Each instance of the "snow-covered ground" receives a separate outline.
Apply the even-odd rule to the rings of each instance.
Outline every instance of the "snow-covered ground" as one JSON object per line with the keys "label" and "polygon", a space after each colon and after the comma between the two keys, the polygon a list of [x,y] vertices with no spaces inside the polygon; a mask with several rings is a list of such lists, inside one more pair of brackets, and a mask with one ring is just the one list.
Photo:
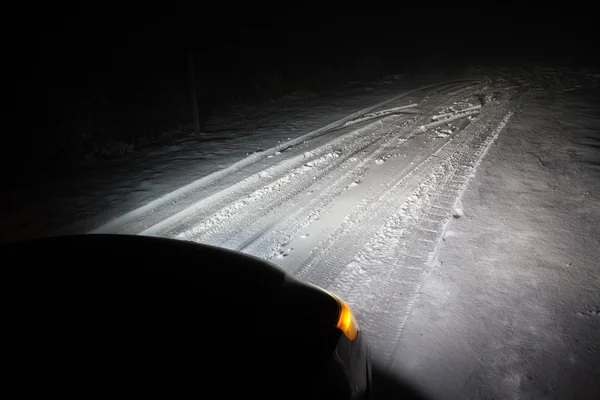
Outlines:
{"label": "snow-covered ground", "polygon": [[426,76],[408,80],[394,76],[375,82],[353,82],[338,92],[309,96],[292,96],[258,106],[234,106],[219,111],[209,120],[202,141],[195,141],[190,130],[181,137],[164,146],[155,147],[149,146],[122,159],[106,162],[43,184],[31,187],[26,184],[2,196],[0,206],[0,242],[4,242],[59,233],[64,234],[86,232],[162,196],[240,161],[249,155],[275,146],[321,128],[419,86],[443,80],[444,76]]}
{"label": "snow-covered ground", "polygon": [[344,91],[305,99],[289,99],[255,109],[235,109],[213,121],[202,144],[187,139],[168,146],[134,153],[131,157],[58,182],[12,194],[12,208],[2,216],[2,239],[76,232],[112,232],[173,237],[222,246],[268,259],[294,275],[338,293],[349,302],[369,340],[376,370],[410,382],[431,398],[582,398],[600,383],[600,223],[599,218],[600,140],[596,76],[588,71],[479,68],[454,76],[430,76],[351,85]]}
{"label": "snow-covered ground", "polygon": [[436,399],[480,398],[495,399],[600,399],[600,113],[600,98],[597,91],[581,89],[569,92],[541,91],[529,96],[522,112],[515,115],[479,167],[475,176],[462,198],[460,217],[449,222],[419,299],[413,307],[395,353],[392,370],[419,386],[423,392]]}

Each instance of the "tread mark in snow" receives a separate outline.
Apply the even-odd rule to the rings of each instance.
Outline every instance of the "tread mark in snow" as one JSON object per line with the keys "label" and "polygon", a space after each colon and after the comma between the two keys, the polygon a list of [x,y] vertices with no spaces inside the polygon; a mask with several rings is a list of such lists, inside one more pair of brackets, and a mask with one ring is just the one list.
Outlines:
{"label": "tread mark in snow", "polygon": [[[402,231],[401,239],[389,245],[396,248],[391,257],[387,248],[385,253],[371,251],[358,256],[352,261],[364,270],[374,259],[387,266],[371,277],[358,283],[352,279],[352,269],[347,267],[336,281],[329,289],[344,296],[355,310],[362,326],[368,332],[375,358],[387,364],[392,360],[395,348],[407,318],[417,298],[424,280],[434,262],[436,253],[446,226],[451,218],[449,214],[437,216],[428,212],[436,206],[443,197],[452,191],[457,202],[466,186],[466,182],[460,187],[449,188],[458,178],[471,176],[488,149],[511,116],[510,111],[497,124],[496,128],[481,130],[476,136],[483,144],[474,152],[462,151],[454,162],[469,159],[475,161],[468,167],[455,166],[453,172],[441,177],[438,188],[433,191],[438,193],[429,204],[419,210],[419,206],[409,210],[413,216],[406,221],[396,218],[391,218],[386,227],[391,231]],[[431,227],[433,220],[439,226],[436,237],[432,242],[426,226]],[[397,312],[386,312],[381,310],[382,301]],[[376,293],[378,298],[369,298],[368,293]],[[406,286],[407,281],[413,284]]]}
{"label": "tread mark in snow", "polygon": [[[323,203],[323,197],[331,199],[336,197],[350,186],[354,187],[364,174],[368,172],[372,165],[373,158],[384,150],[389,142],[392,146],[391,138],[362,158],[362,162],[353,165],[353,169],[342,175],[338,174],[330,177],[329,181],[334,182],[329,185],[322,185],[314,190],[315,196],[298,202],[291,210],[288,208],[280,212],[274,212],[269,216],[276,222],[265,225],[261,228],[246,227],[246,231],[258,231],[254,236],[240,244],[233,239],[228,242],[223,242],[225,247],[238,249],[265,258],[270,259],[276,255],[277,251],[272,245],[268,245],[268,241],[273,242],[274,233],[279,237],[283,236],[290,239],[301,229],[316,219],[327,207]],[[297,227],[294,232],[282,232],[280,226],[285,222],[286,227]],[[397,143],[402,144],[409,139],[400,137]],[[387,160],[390,155],[385,155],[381,158]],[[273,253],[265,252],[269,247]],[[267,233],[270,238],[263,238]],[[288,223],[289,220],[294,220],[294,223]],[[463,90],[470,90],[469,86]],[[305,214],[304,218],[298,215]],[[276,214],[282,214],[278,218]],[[297,221],[305,221],[299,224]],[[347,181],[347,184],[340,184]],[[366,166],[366,169],[361,166]]]}
{"label": "tread mark in snow", "polygon": [[273,154],[280,154],[283,147],[287,149],[324,135],[342,126],[346,122],[361,116],[412,94],[438,87],[443,88],[453,87],[456,85],[474,83],[475,79],[458,79],[424,86],[403,93],[392,98],[361,110],[323,127],[259,153],[254,154],[241,160],[226,168],[192,182],[172,192],[168,193],[101,226],[91,231],[91,233],[122,233],[137,234],[155,223],[148,221],[160,221],[195,203],[216,188],[228,186],[243,179],[236,175],[243,174],[243,171],[261,169],[261,164]]}
{"label": "tread mark in snow", "polygon": [[[413,192],[412,188],[416,186],[426,178],[429,171],[436,165],[440,163],[439,154],[440,149],[452,142],[448,141],[434,145],[433,150],[438,149],[436,154],[430,154],[431,148],[424,149],[417,154],[409,167],[395,173],[396,176],[384,185],[382,190],[365,199],[352,212],[352,216],[327,237],[320,252],[315,252],[304,262],[299,266],[295,272],[299,277],[307,279],[310,277],[319,276],[318,282],[312,282],[322,286],[328,285],[335,277],[336,271],[344,266],[344,260],[355,255],[365,238],[371,237],[377,228],[385,223],[389,210]],[[382,204],[382,199],[390,196],[385,192],[394,189],[394,196],[387,200],[390,204]],[[397,166],[389,165],[389,169],[398,168]],[[356,229],[355,225],[360,225],[360,229]]]}

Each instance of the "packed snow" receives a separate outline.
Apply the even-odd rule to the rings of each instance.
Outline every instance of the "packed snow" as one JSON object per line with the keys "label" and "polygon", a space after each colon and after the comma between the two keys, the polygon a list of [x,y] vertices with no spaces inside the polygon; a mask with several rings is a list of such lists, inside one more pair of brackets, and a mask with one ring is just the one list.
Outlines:
{"label": "packed snow", "polygon": [[[167,236],[227,247],[270,260],[291,274],[341,295],[350,305],[368,339],[375,368],[388,378],[406,381],[427,398],[598,398],[600,391],[600,137],[598,76],[587,70],[553,69],[535,70],[475,68],[455,76],[400,77],[373,83],[352,85],[336,93],[220,111],[213,119],[201,143],[188,136],[169,145],[135,152],[124,158],[45,185],[11,194],[12,207],[3,214],[2,240],[78,232],[107,232]],[[385,396],[398,397],[388,382]]]}
{"label": "packed snow", "polygon": [[[0,242],[50,235],[87,232],[161,197],[188,186],[198,180],[223,170],[247,158],[318,131],[331,124],[343,124],[379,104],[422,85],[432,84],[444,78],[427,76],[406,80],[395,75],[375,82],[354,82],[339,91],[306,97],[289,96],[279,100],[259,105],[236,105],[216,111],[210,118],[200,141],[194,139],[191,126],[173,134],[174,140],[160,146],[147,146],[121,159],[100,162],[82,170],[35,186],[24,185],[7,193],[0,209]],[[272,155],[279,155],[276,149]]]}
{"label": "packed snow", "polygon": [[394,357],[393,370],[419,387],[425,395],[433,399],[484,398],[513,399],[600,399],[600,204],[600,97],[592,90],[582,87],[575,90],[539,92],[529,98],[523,109],[507,127],[482,163],[457,208],[456,218],[449,223],[435,260],[404,330]]}

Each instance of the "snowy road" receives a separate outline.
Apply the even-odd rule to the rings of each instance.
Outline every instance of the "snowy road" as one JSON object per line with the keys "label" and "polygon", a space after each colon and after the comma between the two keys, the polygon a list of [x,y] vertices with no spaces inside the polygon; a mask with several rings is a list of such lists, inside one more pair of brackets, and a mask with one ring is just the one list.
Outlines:
{"label": "snowy road", "polygon": [[341,295],[351,304],[363,329],[369,333],[374,360],[380,365],[389,364],[405,320],[415,301],[447,223],[459,210],[458,200],[469,179],[490,145],[519,106],[520,89],[513,81],[471,79],[431,85],[397,96],[393,100],[297,141],[250,157],[227,171],[207,177],[183,190],[169,195],[107,224],[95,231],[175,237],[239,250],[274,262],[290,273]]}
{"label": "snowy road", "polygon": [[385,398],[405,398],[404,382],[428,399],[484,398],[489,399],[600,399],[600,117],[599,74],[589,69],[530,67],[479,67],[453,73],[390,77],[372,82],[355,82],[332,93],[287,98],[257,106],[237,105],[214,114],[201,141],[190,132],[171,144],[140,149],[125,157],[30,187],[21,188],[2,197],[0,241],[92,231],[152,235],[181,238],[235,249],[270,260],[294,275],[338,293],[350,303],[370,343],[374,362],[374,389]]}

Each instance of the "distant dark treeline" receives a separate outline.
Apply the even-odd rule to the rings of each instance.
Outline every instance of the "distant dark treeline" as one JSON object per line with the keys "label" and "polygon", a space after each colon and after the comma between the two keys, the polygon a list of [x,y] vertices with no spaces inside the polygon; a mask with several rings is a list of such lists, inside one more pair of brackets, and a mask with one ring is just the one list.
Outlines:
{"label": "distant dark treeline", "polygon": [[55,164],[66,163],[76,160],[100,142],[113,140],[132,144],[140,137],[155,137],[165,130],[191,121],[191,87],[187,56],[193,54],[200,113],[204,122],[217,107],[237,102],[258,102],[295,92],[319,92],[333,88],[350,80],[373,78],[396,71],[398,57],[388,55],[407,54],[407,46],[394,43],[389,49],[385,48],[386,37],[378,38],[371,27],[341,17],[310,22],[299,17],[272,17],[261,20],[225,20],[202,24],[213,17],[180,19],[168,17],[142,21],[132,21],[125,17],[106,19],[96,15],[89,18],[67,19],[58,25],[47,25],[31,38],[32,47],[16,49],[19,66],[15,98],[16,112],[20,135],[7,138],[17,150],[37,160],[46,158]]}

